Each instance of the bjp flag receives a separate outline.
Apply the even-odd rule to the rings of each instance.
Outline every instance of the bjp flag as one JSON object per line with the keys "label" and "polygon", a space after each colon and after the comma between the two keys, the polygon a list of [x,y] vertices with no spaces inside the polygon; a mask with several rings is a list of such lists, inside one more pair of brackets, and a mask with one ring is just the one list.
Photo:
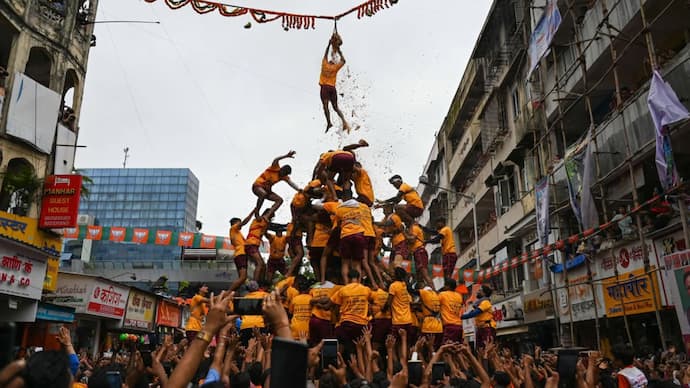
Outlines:
{"label": "bjp flag", "polygon": [[435,264],[432,267],[433,278],[443,278],[443,269],[441,265]]}
{"label": "bjp flag", "polygon": [[110,227],[110,233],[109,240],[115,242],[123,242],[126,234],[126,228],[122,227]]}
{"label": "bjp flag", "polygon": [[194,239],[194,233],[190,232],[180,232],[178,236],[178,246],[186,247],[190,247],[193,245]]}
{"label": "bjp flag", "polygon": [[155,240],[155,244],[158,245],[170,245],[172,237],[172,231],[158,230],[156,232]]}
{"label": "bjp flag", "polygon": [[136,228],[133,230],[132,241],[132,242],[140,244],[146,244],[148,241],[149,233],[149,229]]}
{"label": "bjp flag", "polygon": [[474,282],[475,275],[474,277],[475,271],[473,270],[469,269],[463,271],[463,281],[467,283],[471,283]]}
{"label": "bjp flag", "polygon": [[102,227],[100,226],[87,226],[87,232],[86,239],[93,240],[101,240],[102,238]]}
{"label": "bjp flag", "polygon": [[231,244],[231,239],[227,237],[225,237],[224,236],[223,241],[222,249],[231,250],[233,249],[232,242]]}
{"label": "bjp flag", "polygon": [[63,231],[63,238],[68,239],[75,239],[79,237],[79,228],[64,228]]}
{"label": "bjp flag", "polygon": [[215,236],[207,235],[202,235],[201,238],[200,248],[207,248],[211,249],[215,248],[216,238]]}

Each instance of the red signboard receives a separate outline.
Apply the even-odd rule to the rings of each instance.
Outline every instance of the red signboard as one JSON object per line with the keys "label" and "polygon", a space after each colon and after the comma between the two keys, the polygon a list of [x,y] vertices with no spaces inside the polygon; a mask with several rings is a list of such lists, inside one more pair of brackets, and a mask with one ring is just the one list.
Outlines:
{"label": "red signboard", "polygon": [[181,314],[178,306],[172,303],[161,301],[158,305],[156,317],[156,323],[161,326],[174,327],[179,327]]}
{"label": "red signboard", "polygon": [[82,182],[82,175],[51,175],[46,177],[45,182],[39,223],[39,227],[44,228],[66,228],[76,227]]}

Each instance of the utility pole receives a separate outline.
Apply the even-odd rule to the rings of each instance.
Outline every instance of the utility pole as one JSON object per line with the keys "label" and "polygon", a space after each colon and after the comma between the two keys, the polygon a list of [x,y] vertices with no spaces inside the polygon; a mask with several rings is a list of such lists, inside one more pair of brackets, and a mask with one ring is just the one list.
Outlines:
{"label": "utility pole", "polygon": [[127,161],[129,157],[129,147],[125,147],[123,150],[124,153],[123,168],[126,168]]}

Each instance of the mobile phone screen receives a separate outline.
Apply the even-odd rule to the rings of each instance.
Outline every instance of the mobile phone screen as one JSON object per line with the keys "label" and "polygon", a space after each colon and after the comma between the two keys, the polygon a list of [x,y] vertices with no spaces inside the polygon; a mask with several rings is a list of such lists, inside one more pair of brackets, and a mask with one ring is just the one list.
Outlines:
{"label": "mobile phone screen", "polygon": [[337,367],[338,339],[325,339],[322,348],[321,353],[321,357],[322,369],[327,369],[331,365]]}
{"label": "mobile phone screen", "polygon": [[302,343],[277,337],[273,339],[271,357],[271,388],[289,388],[306,386],[307,380],[308,358],[308,346]]}
{"label": "mobile phone screen", "polygon": [[262,315],[263,313],[262,309],[263,303],[263,299],[257,298],[233,298],[233,313],[240,315]]}
{"label": "mobile phone screen", "polygon": [[445,367],[445,363],[441,362],[437,362],[439,363],[434,363],[432,367],[432,374],[431,378],[432,384],[438,384],[444,377]]}
{"label": "mobile phone screen", "polygon": [[409,384],[417,386],[421,385],[423,372],[422,367],[422,361],[408,361],[409,379]]}
{"label": "mobile phone screen", "polygon": [[108,384],[110,388],[121,388],[122,386],[122,381],[121,377],[120,372],[116,371],[109,371],[107,372],[106,373],[106,377]]}

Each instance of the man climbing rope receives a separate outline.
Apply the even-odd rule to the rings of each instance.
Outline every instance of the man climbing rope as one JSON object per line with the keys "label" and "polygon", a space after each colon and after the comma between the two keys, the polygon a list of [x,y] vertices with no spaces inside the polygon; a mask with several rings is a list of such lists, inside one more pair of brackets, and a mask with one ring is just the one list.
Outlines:
{"label": "man climbing rope", "polygon": [[[337,91],[335,86],[338,71],[345,65],[345,59],[340,48],[342,40],[336,30],[331,37],[323,57],[319,84],[320,86],[320,96],[327,122],[326,133],[333,125],[330,118],[329,101],[342,121],[344,131],[350,132],[350,128],[337,104]],[[332,46],[333,50],[329,59],[329,52]]]}

